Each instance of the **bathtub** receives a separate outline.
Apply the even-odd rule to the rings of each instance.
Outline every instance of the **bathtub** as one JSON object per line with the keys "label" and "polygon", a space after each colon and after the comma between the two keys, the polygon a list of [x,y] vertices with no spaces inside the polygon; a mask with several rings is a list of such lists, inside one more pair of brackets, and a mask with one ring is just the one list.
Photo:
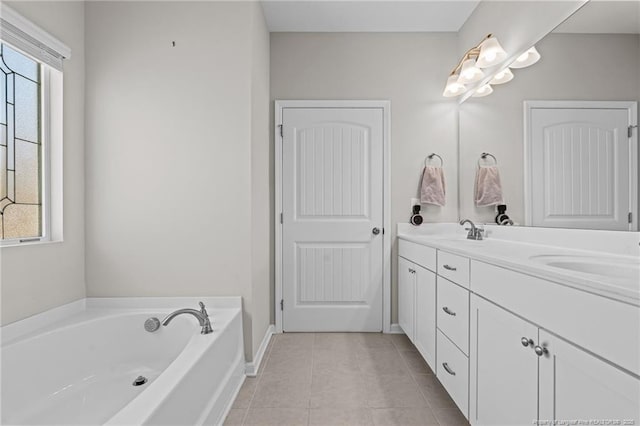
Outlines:
{"label": "bathtub", "polygon": [[[222,422],[244,379],[244,362],[241,305],[241,298],[88,298],[3,327],[0,351],[1,409],[0,424],[57,425],[214,425]],[[161,318],[176,309],[188,307],[197,308],[199,299],[205,303],[212,321],[213,333],[201,336],[198,321],[190,315],[179,315],[169,325],[151,333],[144,330],[144,321],[151,316]],[[132,386],[138,375],[148,379],[144,385]]]}

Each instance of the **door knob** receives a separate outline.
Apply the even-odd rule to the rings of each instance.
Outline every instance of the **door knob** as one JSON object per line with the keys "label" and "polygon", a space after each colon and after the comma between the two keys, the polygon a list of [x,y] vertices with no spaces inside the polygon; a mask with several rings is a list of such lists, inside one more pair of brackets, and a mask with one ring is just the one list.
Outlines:
{"label": "door knob", "polygon": [[378,227],[374,227],[372,230],[372,232],[374,235],[378,235],[380,233],[380,229]]}

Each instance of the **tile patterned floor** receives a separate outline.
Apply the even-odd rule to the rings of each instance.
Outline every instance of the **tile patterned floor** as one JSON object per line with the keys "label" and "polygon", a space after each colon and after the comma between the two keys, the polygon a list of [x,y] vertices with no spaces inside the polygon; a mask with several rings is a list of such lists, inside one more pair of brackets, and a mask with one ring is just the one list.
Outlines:
{"label": "tile patterned floor", "polygon": [[377,333],[286,333],[273,336],[257,377],[247,378],[225,421],[224,425],[415,425],[468,426],[467,422],[410,341],[403,335],[388,335]]}

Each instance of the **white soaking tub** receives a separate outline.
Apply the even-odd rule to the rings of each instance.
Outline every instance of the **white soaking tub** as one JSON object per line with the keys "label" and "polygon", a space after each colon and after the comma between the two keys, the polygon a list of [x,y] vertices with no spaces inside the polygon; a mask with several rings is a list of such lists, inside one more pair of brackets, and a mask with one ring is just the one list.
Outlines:
{"label": "white soaking tub", "polygon": [[[144,425],[178,425],[221,424],[244,379],[244,362],[241,305],[241,298],[96,298],[82,300],[3,327],[0,355],[1,405],[0,423],[4,425]],[[202,336],[197,319],[190,315],[178,315],[169,325],[151,333],[144,330],[145,320],[153,316],[161,320],[169,313],[181,308],[198,309],[200,299],[206,304],[214,332]],[[148,380],[144,385],[132,386],[137,376],[143,376]]]}

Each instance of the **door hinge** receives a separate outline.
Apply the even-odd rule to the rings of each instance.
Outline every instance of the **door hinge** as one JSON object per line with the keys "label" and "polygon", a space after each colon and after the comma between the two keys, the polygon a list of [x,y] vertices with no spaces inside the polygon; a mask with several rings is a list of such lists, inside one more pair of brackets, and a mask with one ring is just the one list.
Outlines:
{"label": "door hinge", "polygon": [[632,212],[629,212],[628,215],[628,223],[632,223],[633,215],[632,217]]}
{"label": "door hinge", "polygon": [[283,137],[283,125],[281,124],[279,125],[278,125],[280,129],[280,136]]}
{"label": "door hinge", "polygon": [[638,127],[638,125],[629,125],[628,128],[628,138],[631,138],[633,135],[633,129]]}
{"label": "door hinge", "polygon": [[280,216],[280,223],[283,224],[283,214],[281,211]]}
{"label": "door hinge", "polygon": [[280,302],[281,311],[285,310],[284,309],[284,301],[282,298]]}

